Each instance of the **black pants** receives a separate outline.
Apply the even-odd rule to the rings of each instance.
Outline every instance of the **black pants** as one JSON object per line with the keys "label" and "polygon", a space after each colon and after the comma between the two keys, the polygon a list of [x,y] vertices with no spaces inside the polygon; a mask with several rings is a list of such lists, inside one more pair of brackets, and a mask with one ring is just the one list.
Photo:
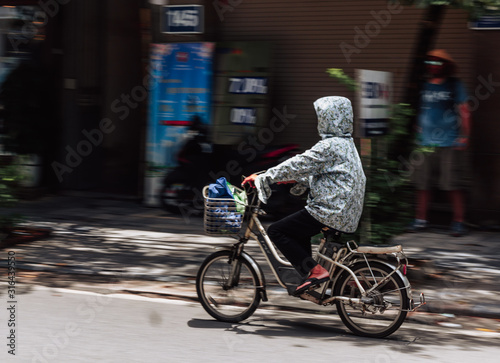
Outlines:
{"label": "black pants", "polygon": [[272,241],[299,273],[306,276],[317,263],[312,257],[311,241],[311,237],[321,232],[324,225],[311,216],[305,209],[301,210],[278,221],[269,226],[267,233]]}

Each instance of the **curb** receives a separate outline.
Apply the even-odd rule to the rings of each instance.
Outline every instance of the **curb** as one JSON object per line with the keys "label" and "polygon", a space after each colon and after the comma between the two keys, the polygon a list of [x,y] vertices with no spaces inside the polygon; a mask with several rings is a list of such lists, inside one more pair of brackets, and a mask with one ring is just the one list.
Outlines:
{"label": "curb", "polygon": [[[132,294],[147,295],[157,295],[169,298],[193,301],[198,301],[194,285],[195,276],[187,275],[163,276],[156,277],[151,275],[119,272],[114,273],[108,270],[92,270],[79,267],[74,268],[65,266],[35,263],[23,261],[16,266],[18,271],[46,272],[61,275],[73,275],[103,277],[113,278],[115,276],[124,281],[140,281],[147,285],[148,280],[152,285],[160,283],[167,285],[160,288],[156,287],[151,288],[137,287],[132,288],[126,287],[115,290]],[[412,320],[422,322],[419,316],[427,314],[433,314],[439,316],[455,315],[493,319],[500,319],[500,305],[491,303],[474,304],[468,301],[474,301],[475,295],[470,293],[463,295],[461,301],[453,302],[439,299],[439,290],[426,287],[422,289],[425,295],[427,304],[420,308],[415,312],[410,313]],[[316,314],[321,312],[325,307],[318,305],[289,296],[287,292],[277,284],[268,284],[267,288],[269,301],[262,303],[262,306],[272,309],[291,311],[301,311]],[[413,297],[417,299],[421,289],[418,283],[412,286]],[[7,268],[6,262],[1,261],[0,268]],[[331,306],[325,309],[332,309]]]}

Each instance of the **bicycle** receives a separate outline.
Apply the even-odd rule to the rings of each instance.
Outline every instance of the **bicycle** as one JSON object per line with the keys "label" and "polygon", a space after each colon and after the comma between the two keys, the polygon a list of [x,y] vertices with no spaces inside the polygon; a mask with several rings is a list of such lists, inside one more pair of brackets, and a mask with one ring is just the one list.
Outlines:
{"label": "bicycle", "polygon": [[[425,297],[421,293],[419,305],[414,303],[410,284],[406,276],[408,262],[401,245],[385,247],[377,246],[358,246],[355,241],[341,242],[341,232],[326,228],[316,253],[316,260],[330,272],[330,280],[302,294],[300,298],[324,306],[335,305],[342,322],[356,335],[379,338],[392,334],[400,327],[409,312],[413,311],[425,304]],[[302,278],[289,262],[281,258],[259,219],[265,212],[261,209],[256,190],[234,188],[239,193],[245,192],[250,202],[243,202],[227,198],[209,198],[206,186],[203,191],[205,202],[204,224],[206,234],[235,237],[238,241],[231,246],[221,249],[208,256],[200,266],[196,280],[196,288],[199,301],[208,314],[222,322],[237,323],[249,318],[258,307],[261,301],[268,301],[266,290],[266,280],[261,268],[254,258],[244,251],[245,244],[252,238],[257,242],[279,284],[291,295]]]}

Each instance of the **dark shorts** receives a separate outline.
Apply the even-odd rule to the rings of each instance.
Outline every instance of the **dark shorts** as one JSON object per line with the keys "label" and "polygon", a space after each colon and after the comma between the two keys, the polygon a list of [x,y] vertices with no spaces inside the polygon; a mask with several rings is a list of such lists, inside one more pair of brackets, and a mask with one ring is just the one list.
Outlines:
{"label": "dark shorts", "polygon": [[417,190],[428,190],[435,188],[446,191],[465,189],[468,185],[469,177],[466,151],[461,150],[457,150],[451,147],[436,148],[434,152],[430,153],[424,153],[419,163],[415,164],[415,172],[412,178]]}

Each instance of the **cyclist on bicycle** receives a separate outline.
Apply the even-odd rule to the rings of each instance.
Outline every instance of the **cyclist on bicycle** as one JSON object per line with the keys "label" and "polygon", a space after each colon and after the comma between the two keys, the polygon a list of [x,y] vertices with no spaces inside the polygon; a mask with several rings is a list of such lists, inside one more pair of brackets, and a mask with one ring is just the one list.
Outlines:
{"label": "cyclist on bicycle", "polygon": [[270,184],[281,182],[297,182],[307,185],[310,189],[306,207],[299,211],[272,224],[267,232],[271,240],[304,278],[303,282],[296,289],[294,295],[298,296],[306,290],[329,280],[329,272],[312,258],[311,237],[319,233],[320,229],[326,226],[345,233],[353,233],[357,228],[362,211],[366,180],[359,155],[352,138],[353,124],[353,113],[350,100],[343,97],[332,96],[320,98],[313,103],[318,117],[318,131],[322,139],[310,149],[289,159],[259,175],[253,174],[245,179],[241,185],[248,183],[257,188],[260,200],[266,203],[271,193]]}

